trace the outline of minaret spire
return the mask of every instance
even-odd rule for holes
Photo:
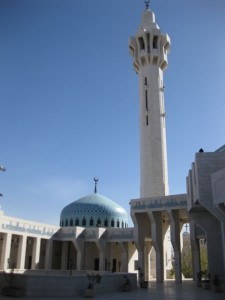
[[[145,0],[146,11],[147,10],[148,10],[150,2],[150,0]]]
[[[97,193],[97,184],[99,180],[97,177],[94,177],[95,186],[94,193]]]

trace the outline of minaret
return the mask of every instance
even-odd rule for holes
[[[168,34],[162,34],[158,26],[155,21],[155,16],[153,12],[149,10],[149,1],[145,1],[146,7],[142,15],[141,23],[135,37],[131,37],[129,43],[129,51],[133,59],[133,65],[134,69],[139,76],[140,117],[140,145],[141,175],[141,198],[145,198],[168,195],[168,177],[167,160],[166,137],[165,117],[164,96],[163,73],[167,66],[167,57],[170,47],[170,40]]]

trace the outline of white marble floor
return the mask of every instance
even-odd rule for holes
[[[132,299],[141,300],[202,300],[220,300],[225,299],[225,293],[216,293],[212,290],[207,290],[200,287],[196,287],[195,283],[192,281],[185,281],[181,284],[177,284],[173,281],[169,281],[161,284],[157,284],[154,282],[150,282],[148,289],[139,289],[133,290],[129,292],[116,292],[104,294],[97,294],[94,299],[105,300],[134,300]],[[33,298],[27,297],[20,297],[19,300],[30,300],[28,299],[41,300],[46,299],[55,300],[62,299],[60,300],[84,299],[84,296],[63,298],[41,298],[37,297]],[[0,299],[16,299],[9,297],[1,297],[0,295]]]

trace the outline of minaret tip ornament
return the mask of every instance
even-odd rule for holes
[[[96,177],[94,177],[95,186],[94,193],[97,193],[97,182],[100,180]]]
[[[150,0],[145,0],[145,4],[146,10],[148,10],[150,2]]]

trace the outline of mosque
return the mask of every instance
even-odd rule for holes
[[[0,270],[16,269],[19,273],[28,270],[61,270],[115,272],[137,273],[138,269],[143,271],[145,280],[155,279],[159,283],[168,278],[169,271],[172,267],[171,257],[173,253],[176,283],[182,282],[181,259],[181,231],[184,223],[190,223],[190,233],[193,263],[193,278],[200,270],[200,262],[199,239],[207,240],[208,262],[209,272],[213,275],[219,275],[221,280],[225,280],[225,150],[224,146],[214,152],[205,152],[201,149],[195,156],[195,161],[192,163],[186,179],[187,185],[187,194],[169,195],[167,163],[166,132],[165,118],[163,73],[168,66],[168,54],[170,50],[170,39],[168,35],[161,33],[160,29],[156,22],[154,13],[149,9],[149,1],[145,1],[146,5],[141,17],[141,21],[135,36],[131,37],[129,41],[129,52],[132,58],[133,67],[138,76],[139,82],[140,126],[140,169],[141,179],[140,198],[130,200],[130,214],[134,223],[134,227],[128,227],[128,213],[118,204],[97,192],[97,185],[98,179],[94,178],[95,187],[93,194],[81,198],[69,204],[62,209],[58,226],[34,222],[5,215],[3,211],[0,211]]]

